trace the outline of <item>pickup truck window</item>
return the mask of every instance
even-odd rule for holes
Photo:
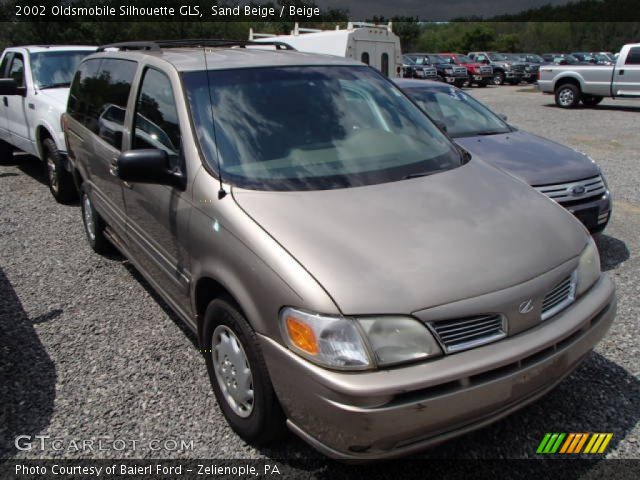
[[[142,149],[151,148],[164,150],[171,156],[178,156],[181,142],[181,138],[177,111],[172,87],[168,77],[157,70],[149,68],[145,72],[140,89],[137,102],[134,130],[133,149]]]
[[[216,170],[219,157],[224,180],[242,187],[259,190],[312,190],[344,188],[402,180],[409,175],[451,169],[461,165],[460,153],[423,112],[380,74],[366,67],[308,67],[251,68],[183,73],[183,79],[198,140],[205,159]],[[358,108],[349,108],[349,98],[358,104]]]
[[[625,63],[627,65],[639,65],[640,63],[640,47],[635,47],[631,48],[627,56]]]
[[[0,65],[0,78],[5,78],[8,65],[13,55],[13,53],[11,52],[7,52],[4,56]]]
[[[80,61],[91,52],[86,51],[53,51],[35,52],[30,55],[30,62],[33,79],[36,87],[40,89],[67,87],[70,85],[73,75]]]
[[[24,87],[24,63],[22,54],[16,53],[13,58],[9,72],[9,77],[14,79],[19,87]]]

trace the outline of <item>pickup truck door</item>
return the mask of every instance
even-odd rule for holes
[[[8,117],[9,113],[8,108],[8,98],[5,106],[4,97],[0,101],[0,140],[10,143],[10,133],[8,127]],[[13,56],[13,52],[6,52],[2,58],[2,60],[0,63],[0,78],[6,78],[9,64]]]
[[[614,68],[612,91],[614,96],[627,97],[640,97],[640,46],[635,46],[630,48],[625,58],[621,53],[619,62]]]
[[[24,97],[20,95],[7,95],[2,98],[3,105],[6,107],[8,128],[11,136],[11,143],[16,147],[21,150],[33,153],[32,144],[29,133],[29,127],[26,114],[29,102],[28,97]],[[19,87],[27,87],[29,93],[29,88],[27,80],[28,74],[24,57],[22,53],[15,52],[9,65],[7,77],[15,79]]]

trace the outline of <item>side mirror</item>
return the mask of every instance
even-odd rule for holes
[[[168,155],[166,151],[158,149],[142,149],[140,150],[131,150],[121,153],[116,162],[117,171],[117,176],[123,181],[173,186],[182,190],[186,187],[186,179],[183,173],[171,167]]]
[[[26,96],[26,88],[18,86],[17,82],[12,78],[2,78],[0,81],[0,95],[5,96],[15,95]]]
[[[508,116],[506,114],[502,113],[498,113],[498,117],[502,119],[502,120],[506,122],[508,120]]]

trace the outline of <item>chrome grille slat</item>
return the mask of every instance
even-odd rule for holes
[[[541,320],[545,320],[560,312],[562,310],[572,304],[575,298],[576,276],[575,272],[560,282],[546,294],[543,300],[542,309]]]
[[[471,323],[475,323],[491,321],[495,320],[495,316],[485,316],[466,320],[455,320],[450,323],[447,321],[438,322],[438,331],[443,332],[450,331],[450,329],[457,329]]]
[[[558,203],[571,202],[578,200],[585,200],[602,195],[606,192],[606,187],[601,176],[598,176],[578,181],[552,185],[533,186],[538,192],[544,194]],[[578,190],[583,189],[582,193],[574,194],[573,190],[577,188]]]
[[[506,334],[504,326],[503,316],[497,315],[483,315],[476,317],[432,322],[429,324],[441,344],[447,353],[451,353],[464,350],[489,343],[504,337]]]

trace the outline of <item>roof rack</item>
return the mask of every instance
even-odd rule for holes
[[[100,46],[97,51],[102,52],[108,49],[117,49],[121,51],[134,51],[138,50],[147,51],[160,51],[167,48],[194,47],[218,47],[222,48],[229,47],[236,47],[245,48],[248,46],[257,46],[261,47],[270,45],[275,47],[279,50],[296,50],[286,43],[277,41],[269,42],[257,42],[242,40],[214,39],[187,39],[185,40],[170,40],[148,41],[137,41],[116,43]]]

